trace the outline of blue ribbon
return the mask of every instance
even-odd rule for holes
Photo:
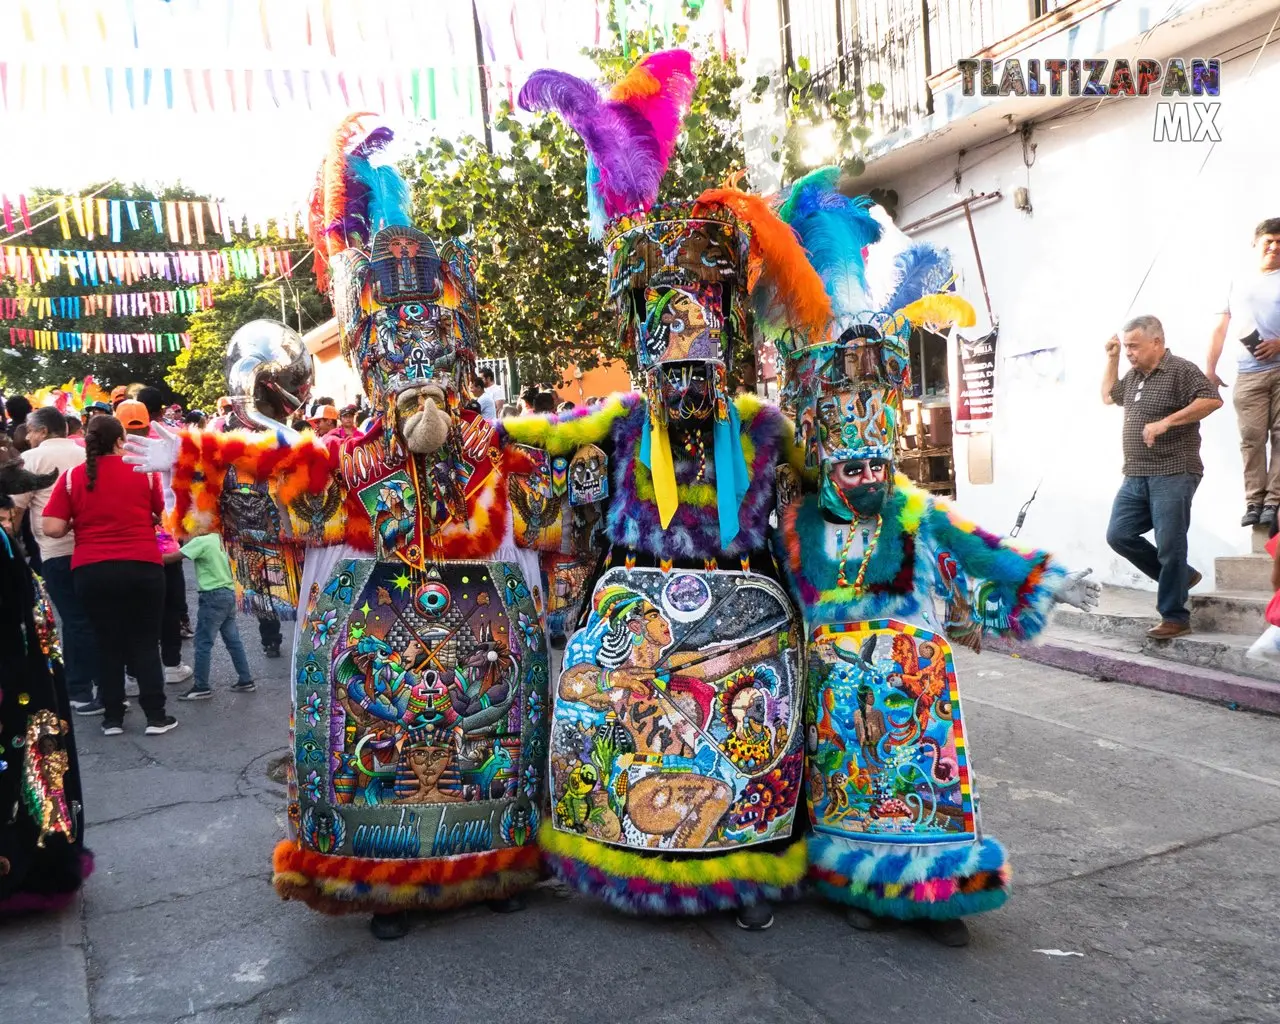
[[[725,420],[716,420],[713,425],[714,458],[716,470],[717,504],[722,548],[727,548],[740,532],[740,508],[748,489],[748,474],[741,442],[741,423],[736,407],[730,399],[727,403],[728,415]]]

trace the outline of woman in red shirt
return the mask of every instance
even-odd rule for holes
[[[125,429],[116,417],[93,417],[86,430],[86,462],[61,475],[44,510],[44,530],[49,537],[59,537],[74,528],[75,542],[71,563],[74,587],[93,625],[98,640],[100,660],[99,688],[106,708],[102,726],[105,736],[122,734],[125,708],[125,665],[132,666],[139,684],[139,700],[147,718],[146,734],[156,735],[169,731],[178,723],[165,712],[164,678],[159,649],[166,583],[154,527],[165,508],[158,476],[138,474],[122,460]]]

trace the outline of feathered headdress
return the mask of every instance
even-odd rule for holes
[[[387,164],[376,165],[371,161],[393,140],[394,132],[382,125],[364,134],[359,119],[375,115],[361,113],[348,116],[336,132],[329,151],[319,170],[309,209],[309,235],[314,247],[317,284],[321,291],[327,290],[329,257],[349,248],[367,246],[374,233],[384,227],[410,225],[410,197],[408,185],[395,167]]]
[[[795,230],[831,301],[831,322],[805,342],[783,334],[773,316],[759,316],[768,331],[774,335],[787,365],[783,401],[796,410],[798,435],[803,434],[808,462],[870,456],[892,458],[898,427],[898,412],[910,380],[908,339],[912,327],[973,323],[973,308],[959,295],[942,292],[953,280],[948,253],[928,244],[909,244],[895,252],[881,243],[886,230],[873,215],[870,197],[850,197],[838,191],[839,167],[826,167],[800,178],[781,199],[778,216]],[[852,393],[881,395],[876,402],[845,400]]]
[[[533,72],[520,92],[518,103],[524,110],[554,111],[562,116],[586,144],[587,152],[587,189],[592,239],[602,239],[607,221],[652,208],[696,85],[692,53],[679,49],[655,52],[646,56],[603,98],[594,84],[564,72],[546,69]]]

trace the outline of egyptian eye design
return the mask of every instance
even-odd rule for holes
[[[436,580],[425,584],[419,588],[415,596],[415,601],[419,609],[424,613],[434,618],[444,614],[449,608],[451,601],[451,595],[446,586]]]

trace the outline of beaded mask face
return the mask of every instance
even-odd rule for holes
[[[464,382],[473,371],[476,354],[477,305],[473,257],[463,244],[451,239],[439,250],[428,236],[412,227],[387,227],[375,234],[368,253],[351,248],[333,256],[333,293],[345,357],[360,375],[370,402],[394,425],[419,394],[441,399],[451,415],[460,404]]]
[[[908,338],[910,325],[889,315],[867,313],[844,319],[832,328],[841,332],[837,340],[796,350],[780,345],[788,376],[782,394],[783,404],[796,416],[796,442],[805,453],[806,465],[821,470],[820,500],[825,511],[843,520],[878,514],[892,481],[894,459],[900,427],[903,394],[910,385]]]

